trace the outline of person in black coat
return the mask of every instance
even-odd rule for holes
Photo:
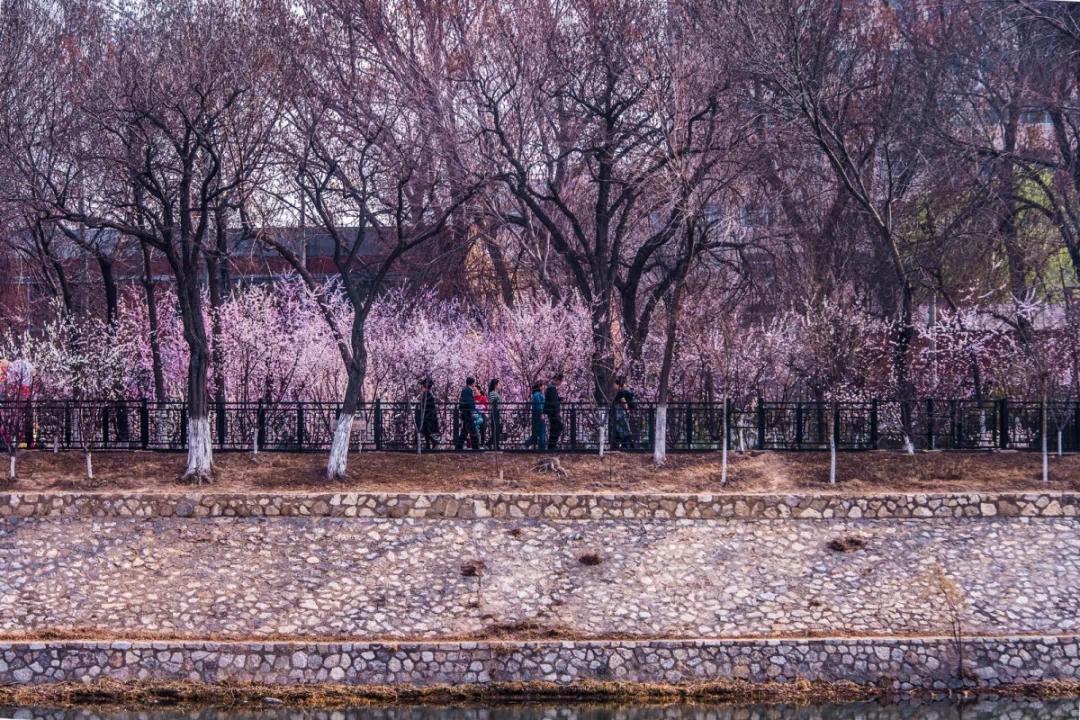
[[[633,421],[636,408],[633,392],[626,387],[626,377],[620,376],[615,379],[616,392],[612,404],[612,417],[616,419],[615,428],[615,449],[633,449]]]
[[[463,449],[468,437],[469,447],[475,450],[480,450],[479,438],[474,418],[476,407],[474,391],[475,381],[474,377],[467,377],[465,386],[460,393],[458,409],[460,418],[460,429],[455,442],[455,447],[458,451]]]
[[[416,416],[416,427],[423,439],[425,449],[432,450],[436,447],[439,432],[439,424],[436,401],[432,391],[433,383],[432,379],[424,379],[420,381],[421,393],[417,403]]]
[[[563,381],[563,373],[556,373],[549,382],[545,392],[544,401],[544,412],[548,419],[548,450],[556,450],[563,428],[563,422],[561,416],[561,410],[562,400],[558,391],[558,385]]]

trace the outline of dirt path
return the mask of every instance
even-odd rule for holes
[[[323,454],[249,453],[220,453],[216,456],[217,480],[213,489],[221,492],[343,490],[390,492],[504,491],[509,492],[772,492],[834,491],[845,493],[1058,490],[1080,491],[1080,454],[1051,458],[1050,487],[1040,482],[1040,458],[1034,453],[1006,452],[930,452],[913,455],[882,451],[841,454],[837,487],[828,486],[827,454],[815,452],[753,452],[732,455],[728,483],[722,486],[720,458],[717,453],[671,454],[667,466],[657,469],[646,454],[610,453],[602,459],[594,455],[560,455],[569,476],[562,478],[532,469],[538,456],[506,453],[413,455],[401,453],[371,452],[352,455],[347,480],[329,484],[322,478]],[[18,480],[12,490],[174,490],[185,460],[181,454],[146,452],[98,453],[94,459],[96,482],[91,485],[84,480],[84,463],[81,454],[34,451],[19,455]]]

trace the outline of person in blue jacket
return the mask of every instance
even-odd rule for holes
[[[470,449],[479,450],[480,446],[477,428],[474,422],[474,414],[476,410],[476,405],[474,391],[475,381],[474,377],[467,377],[465,387],[461,390],[459,401],[460,428],[455,443],[456,450],[463,450],[467,437]]]
[[[547,430],[544,418],[544,396],[542,383],[538,381],[531,386],[530,404],[531,424],[531,434],[525,443],[525,448],[535,447],[539,451],[543,451],[547,443]]]

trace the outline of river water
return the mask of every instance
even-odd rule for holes
[[[1009,720],[1080,720],[1080,698],[1069,700],[1000,699],[983,698],[969,701],[908,701],[897,703],[866,702],[800,706],[785,704],[715,704],[627,705],[531,703],[484,706],[394,706],[328,710],[267,705],[238,708],[164,708],[160,709],[86,708],[51,709],[47,708],[0,708],[0,718],[16,718],[30,720],[253,720],[257,718],[268,720],[792,720],[986,720],[1002,718]]]

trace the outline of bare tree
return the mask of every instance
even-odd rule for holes
[[[64,76],[77,79],[56,102],[73,109],[62,120],[42,129],[63,161],[46,167],[31,155],[24,164],[35,182],[46,188],[49,208],[59,221],[92,230],[109,230],[137,240],[165,258],[175,282],[189,355],[187,390],[188,460],[184,478],[198,483],[210,479],[212,470],[207,374],[210,363],[210,346],[204,318],[201,282],[220,203],[243,185],[264,162],[276,111],[264,82],[271,59],[258,29],[274,22],[276,9],[268,3],[190,1],[182,5],[151,3],[119,16],[105,5],[67,4],[51,39],[66,50],[58,59]]]
[[[452,217],[473,194],[474,185],[447,182],[461,174],[454,169],[453,132],[434,132],[441,116],[432,93],[417,90],[430,87],[445,70],[438,61],[390,73],[387,65],[395,61],[385,34],[393,27],[377,8],[346,3],[311,3],[306,24],[297,30],[300,63],[290,69],[286,136],[280,144],[282,162],[331,243],[336,283],[352,308],[351,329],[338,328],[323,289],[295,249],[267,233],[262,237],[288,261],[318,299],[346,368],[347,384],[336,424],[326,475],[330,479],[344,478],[354,417],[362,401],[367,368],[366,321],[391,272],[404,262],[425,262],[418,253],[443,235]],[[404,43],[429,49],[429,61],[445,52],[437,25],[450,17],[444,11],[425,5],[392,29]]]

